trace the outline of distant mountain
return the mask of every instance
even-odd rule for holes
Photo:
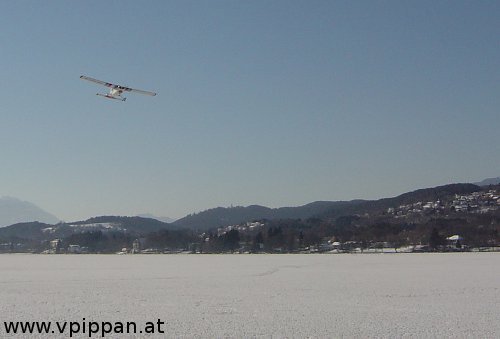
[[[236,207],[224,208],[220,207],[189,215],[174,222],[173,224],[180,227],[201,230],[205,230],[232,225],[240,224],[249,221],[266,219],[270,220],[283,219],[334,218],[341,216],[374,212],[384,210],[388,208],[421,201],[423,202],[441,200],[452,197],[456,194],[466,194],[481,190],[479,186],[471,184],[451,184],[432,188],[422,189],[400,195],[396,197],[373,200],[331,201],[319,201],[297,207],[270,208],[262,206],[254,205],[246,207]]]
[[[161,221],[165,223],[172,223],[177,219],[173,219],[169,217],[164,217],[154,216],[156,215],[145,213],[147,214],[141,214],[137,215],[137,217],[155,219]]]
[[[16,198],[10,197],[0,197],[0,227],[11,225],[17,223],[37,221],[50,224],[59,222],[59,219],[53,215],[43,210],[32,203],[26,201],[22,201]]]
[[[480,182],[475,183],[476,185],[481,186],[498,185],[500,184],[500,177],[495,177],[497,178],[491,178],[485,179]]]

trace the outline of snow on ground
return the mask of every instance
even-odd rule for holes
[[[137,322],[139,326],[148,321],[164,320],[165,335],[108,335],[109,338],[272,338],[401,337],[500,338],[500,253],[455,253],[448,254],[261,255],[0,255],[0,326],[6,321],[81,321]],[[0,327],[0,337],[5,337],[4,327]],[[88,337],[88,333],[77,337]],[[65,335],[51,337],[69,337]]]

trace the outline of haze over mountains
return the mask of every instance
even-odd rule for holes
[[[70,246],[77,245],[84,249],[84,253],[117,253],[121,250],[132,248],[135,240],[151,253],[165,251],[169,253],[183,251],[210,253],[223,253],[235,250],[243,241],[245,251],[250,251],[256,243],[263,243],[266,251],[272,253],[284,248],[292,252],[303,246],[318,246],[319,242],[334,237],[344,242],[364,243],[372,245],[383,242],[390,246],[426,244],[432,231],[436,229],[438,233],[432,246],[437,246],[444,237],[459,234],[472,246],[479,247],[500,242],[500,185],[479,186],[472,184],[452,184],[408,192],[395,197],[376,200],[320,201],[296,207],[270,208],[259,206],[216,208],[189,215],[172,223],[165,223],[155,219],[139,217],[107,216],[94,217],[84,221],[52,224],[36,222],[19,223],[0,228],[0,253],[24,252],[35,253],[53,253],[52,240],[62,241],[62,251],[69,250]]]
[[[496,185],[500,184],[500,177],[495,177],[497,178],[491,178],[485,179],[479,182],[473,184],[475,184],[479,186],[481,186]]]
[[[370,206],[383,207],[389,202],[393,204],[393,199],[401,199],[408,195],[413,196],[420,193],[426,195],[435,189],[424,189],[401,195],[397,197],[381,199],[376,201],[355,200],[349,201],[317,201],[302,206],[294,207],[269,208],[264,206],[254,205],[243,207],[239,206],[229,208],[219,207],[188,215],[175,221],[167,217],[156,217],[150,214],[142,214],[137,217],[148,219],[155,219],[175,227],[199,229],[207,229],[224,225],[236,224],[255,219],[297,219],[323,215],[326,213],[335,214],[335,211],[344,211],[349,210],[354,213],[358,207],[365,209]],[[19,223],[26,223],[36,221],[46,224],[55,224],[61,222],[58,218],[50,213],[43,210],[34,204],[11,197],[0,197],[0,228]],[[474,185],[483,186],[500,184],[500,177],[486,179],[471,186],[456,186],[465,187],[467,191],[474,190]],[[443,191],[443,187],[457,187],[449,185],[439,187],[439,191]]]
[[[138,214],[137,217],[153,219],[155,219],[165,223],[172,223],[177,219],[173,219],[169,217],[161,216],[156,216],[152,214],[146,213],[144,214]]]
[[[43,210],[31,202],[23,201],[13,197],[0,197],[0,227],[2,227],[22,222],[38,221],[43,223],[52,224],[58,223],[60,220],[55,216]]]

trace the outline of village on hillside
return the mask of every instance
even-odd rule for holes
[[[496,211],[500,205],[499,192],[496,190],[490,190],[487,192],[475,192],[465,195],[455,195],[454,199],[447,203],[439,200],[435,201],[422,202],[418,202],[411,204],[388,208],[387,213],[399,217],[405,217],[410,214],[419,214],[428,213],[445,214],[450,212],[485,213]]]
[[[461,234],[448,234],[437,240],[439,244],[431,244],[423,242],[403,245],[399,242],[381,241],[356,241],[350,240],[342,242],[336,237],[323,237],[320,242],[306,246],[298,246],[294,252],[304,253],[389,253],[438,251],[500,251],[500,244],[493,239],[484,246],[471,247]],[[386,214],[397,219],[413,219],[426,216],[442,216],[447,217],[451,214],[459,213],[464,214],[486,214],[500,211],[500,194],[498,190],[493,189],[485,192],[481,191],[468,194],[455,194],[454,198],[447,201],[420,201],[410,204],[387,208]],[[257,221],[217,228],[217,237],[223,237],[231,232],[238,232],[238,234],[248,234],[255,235],[266,229],[266,224]],[[291,252],[281,246],[267,249],[263,241],[256,246],[246,242],[240,242],[238,252],[250,253],[262,251],[276,253],[286,253]],[[212,239],[204,233],[203,243],[209,243]],[[358,217],[361,219],[371,217],[368,213]]]

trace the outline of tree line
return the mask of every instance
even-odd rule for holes
[[[139,241],[141,249],[155,249],[159,252],[178,251],[188,251],[198,253],[223,253],[242,252],[291,253],[312,248],[319,248],[328,241],[339,243],[348,251],[350,247],[365,248],[377,246],[390,246],[396,248],[411,245],[427,245],[431,249],[437,250],[446,243],[446,237],[457,234],[463,238],[461,245],[472,247],[488,247],[500,244],[500,210],[488,214],[453,213],[446,215],[429,215],[412,218],[398,218],[382,213],[371,216],[354,214],[341,216],[334,218],[324,218],[260,220],[260,227],[251,229],[243,227],[233,227],[226,230],[212,229],[206,232],[199,232],[189,229],[159,230],[151,232],[130,232],[97,230],[74,233],[61,238],[60,248],[64,249],[71,245],[79,245],[91,253],[115,253],[124,249],[132,249],[135,242]],[[41,252],[52,246],[49,238],[41,241],[16,237],[0,239],[0,252],[30,251]]]

